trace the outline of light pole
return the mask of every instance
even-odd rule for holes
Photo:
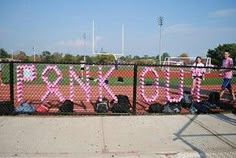
[[[95,23],[93,19],[92,26],[92,54],[95,54]]]
[[[161,66],[161,28],[163,24],[163,21],[164,17],[160,16],[158,19],[158,24],[160,27],[160,34],[159,47],[159,63]]]
[[[84,53],[83,51],[84,55],[86,51],[86,33],[84,33],[83,36],[83,49]]]
[[[34,59],[34,63],[36,61],[35,54],[35,47],[33,45],[33,49]]]
[[[122,24],[122,28],[121,39],[121,53],[124,57],[124,37],[125,39],[124,35],[124,31],[125,27],[124,29],[124,24]]]

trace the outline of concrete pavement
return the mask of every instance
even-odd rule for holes
[[[140,116],[29,116],[25,115],[21,116],[0,116],[0,157],[84,157],[82,158],[102,157],[106,158],[113,157],[141,157],[145,158],[154,157],[226,157],[236,157],[236,115],[230,114],[217,114],[213,115],[162,115]]]

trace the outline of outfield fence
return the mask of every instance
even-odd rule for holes
[[[19,62],[13,61],[11,62],[0,62],[0,102],[10,103],[6,106],[12,106],[16,109],[23,102],[27,101],[36,108],[43,106],[47,109],[40,112],[33,112],[36,114],[40,113],[53,114],[59,114],[58,107],[66,100],[70,100],[74,102],[74,106],[73,113],[68,114],[97,114],[95,107],[97,100],[101,99],[105,97],[110,102],[117,102],[117,95],[124,95],[128,96],[130,103],[130,114],[145,114],[150,105],[154,103],[158,103],[162,105],[169,101],[178,103],[186,92],[190,93],[193,86],[193,74],[204,77],[196,80],[192,93],[194,101],[199,101],[207,99],[209,94],[215,91],[219,92],[223,81],[222,70],[228,70],[235,74],[236,68],[225,69],[217,67],[206,67],[198,68],[189,66],[175,65],[150,65],[128,64],[118,64],[74,63],[54,63],[32,62]],[[220,100],[231,103],[232,97],[227,89]],[[233,89],[236,90],[236,76],[232,76],[231,83]],[[105,114],[113,114],[110,110]]]

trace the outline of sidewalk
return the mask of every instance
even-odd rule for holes
[[[132,116],[41,116],[0,116],[0,157],[77,157],[85,158],[100,157],[108,158],[117,157],[140,157],[144,158],[155,157],[217,157],[236,157],[236,115],[230,114],[218,114],[214,115],[172,115]]]

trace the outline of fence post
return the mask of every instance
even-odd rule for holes
[[[10,86],[10,101],[13,106],[14,104],[14,63],[12,62],[10,62],[9,72],[10,78],[10,82],[9,80]]]
[[[134,64],[133,80],[133,114],[137,115],[136,114],[136,105],[137,91],[137,64]]]

